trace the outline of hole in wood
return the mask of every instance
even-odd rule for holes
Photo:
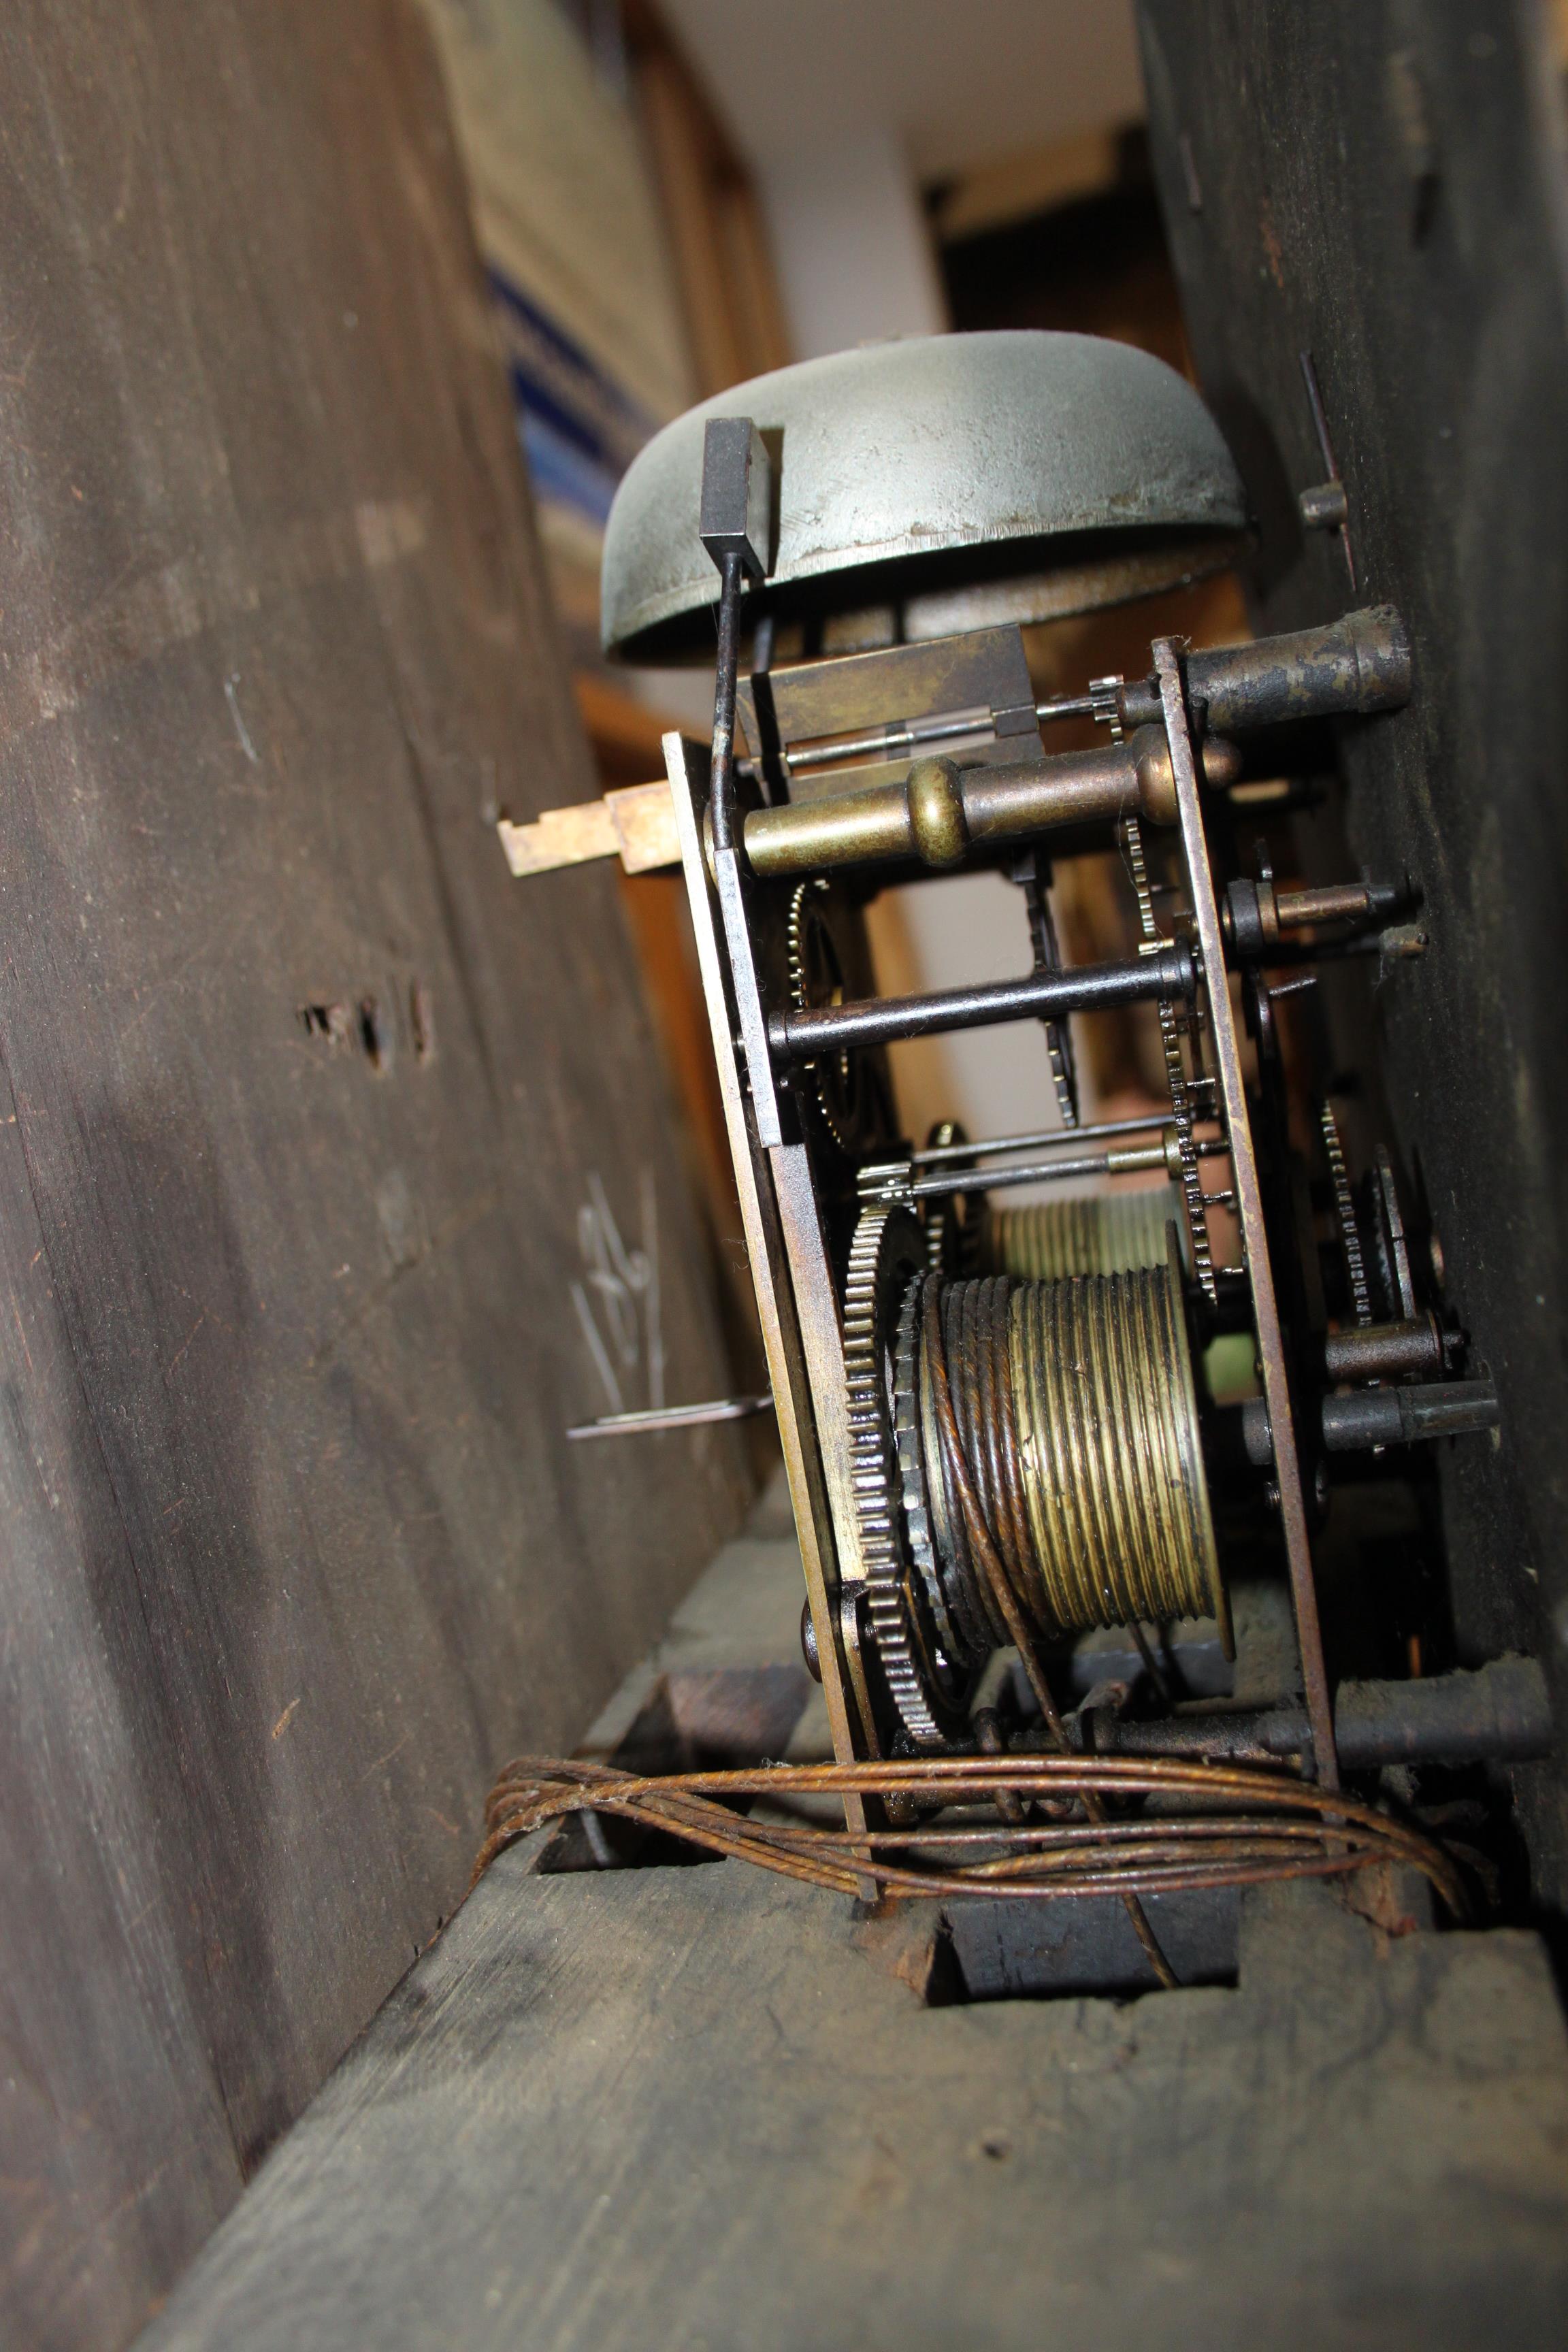
[[[409,995],[409,1011],[410,1029],[416,1060],[423,1063],[431,1058],[435,1049],[435,1038],[432,1004],[428,992],[422,982],[416,982],[411,986]]]
[[[623,1769],[651,1775],[682,1771],[751,1768],[784,1755],[812,1687],[803,1665],[788,1664],[677,1672],[660,1676],[609,1759]],[[582,1815],[566,1819],[542,1854],[535,1868],[545,1874],[605,1868],[681,1867],[719,1859],[674,1837],[607,1817]]]
[[[311,1003],[299,1007],[298,1017],[307,1036],[332,1046],[348,1044],[352,1038],[353,1025],[347,1006],[340,1003]]]
[[[365,996],[359,1005],[358,1021],[360,1041],[373,1071],[382,1072],[390,1066],[393,1054],[393,1042],[389,1024],[384,1019],[374,996]]]
[[[942,1912],[953,1970],[935,1996],[942,2005],[1005,2000],[1104,1997],[1126,2000],[1156,1992],[1157,1981],[1120,1897],[1109,1894],[1059,1902],[999,1902],[981,1898],[951,1900]],[[1145,1911],[1180,1985],[1234,1988],[1237,1981],[1240,1895],[1236,1887],[1173,1892],[1144,1898]]]

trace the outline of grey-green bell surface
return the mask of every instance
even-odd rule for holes
[[[697,536],[704,425],[710,415],[751,415],[771,450],[778,485],[777,553],[767,592],[776,609],[837,614],[883,602],[900,604],[902,635],[933,636],[1001,619],[1037,619],[1095,608],[1195,575],[1226,560],[1247,520],[1244,488],[1219,429],[1193,388],[1166,363],[1125,344],[1069,333],[1015,331],[901,341],[805,362],[734,387],[673,421],[641,450],[622,482],[607,523],[602,578],[602,635],[606,651],[646,661],[711,654],[719,575]]]

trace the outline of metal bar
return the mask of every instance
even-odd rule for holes
[[[714,851],[712,864],[746,1078],[752,1103],[759,1141],[764,1150],[777,1145],[783,1138],[767,1032],[753,959],[738,851],[731,847]]]
[[[840,737],[784,751],[785,766],[790,772],[816,769],[860,756],[890,758],[913,746],[952,740],[993,733],[991,709],[976,708],[870,730],[856,736]]]
[[[1390,912],[1399,904],[1402,893],[1394,887],[1360,882],[1276,891],[1275,903],[1278,923],[1284,928],[1330,920],[1351,919]]]
[[[1232,1161],[1244,1260],[1252,1290],[1255,1327],[1274,1452],[1276,1477],[1317,1771],[1325,1788],[1339,1787],[1331,1711],[1289,1393],[1289,1375],[1268,1247],[1237,1036],[1226,970],[1222,926],[1210,867],[1176,641],[1162,637],[1152,648],[1178,809],[1178,820],[1203,969]]]
[[[1096,1176],[1111,1172],[1110,1154],[1101,1153],[985,1172],[952,1173],[917,1180],[910,1188],[910,1197],[917,1200],[1000,1189],[1048,1181]],[[1163,1148],[1150,1146],[1150,1157],[1124,1156],[1123,1170],[1161,1168],[1164,1163]]]
[[[715,687],[715,708],[711,751],[710,812],[715,852],[731,847],[732,763],[739,646],[739,610],[743,577],[742,559],[737,551],[726,551],[722,557]]]
[[[1108,1152],[997,1170],[952,1173],[917,1180],[909,1188],[908,1197],[918,1200],[990,1191],[1066,1179],[1154,1171],[1167,1168],[1169,1164],[1163,1143],[1130,1150]],[[1207,1139],[1196,1148],[1203,1156],[1227,1155],[1229,1145],[1222,1139]],[[1218,1203],[1222,1196],[1215,1194],[1205,1197]]]
[[[1037,723],[1049,723],[1053,721],[1081,718],[1093,718],[1095,714],[1095,698],[1091,692],[1077,696],[1061,696],[1050,698],[1036,704],[1036,716]]]
[[[1412,680],[1411,654],[1400,614],[1391,606],[1364,609],[1321,628],[1194,654],[1189,657],[1188,684],[1193,698],[1205,704],[1211,732],[1225,733],[1295,719],[1396,709],[1408,700]],[[938,742],[984,730],[986,720],[965,712],[813,744],[788,755],[791,769],[810,769],[849,757],[896,754],[900,745]],[[1157,680],[1131,680],[1121,689],[1123,723],[1129,730],[1160,720]],[[1096,715],[1094,696],[1053,697],[1035,704],[1037,724]]]
[[[585,1423],[569,1426],[565,1433],[569,1440],[579,1442],[634,1433],[649,1433],[740,1421],[774,1410],[772,1393],[706,1401],[678,1407],[640,1409],[604,1416]]]
[[[1147,1117],[1092,1124],[1071,1129],[1055,1128],[1019,1135],[924,1148],[910,1156],[909,1166],[937,1165],[949,1161],[1001,1155],[1012,1151],[1103,1140],[1129,1135],[1158,1132],[1170,1123],[1168,1111],[1160,1111]]]
[[[1139,804],[1143,784],[1138,747],[1111,744],[1077,752],[1031,757],[954,771],[953,785],[962,813],[963,838],[977,845],[1023,839],[1056,825],[1110,821]],[[932,857],[923,834],[909,776],[749,814],[743,826],[744,849],[752,872],[777,879],[864,863],[951,864],[944,846]]]
[[[1508,1656],[1479,1668],[1402,1683],[1345,1682],[1336,1692],[1334,1715],[1340,1756],[1351,1769],[1394,1762],[1450,1764],[1476,1760],[1531,1760],[1551,1754],[1553,1742],[1550,1697],[1542,1666],[1533,1659]],[[1306,1751],[1312,1736],[1305,1710],[1297,1705],[1271,1708],[1181,1713],[1142,1720],[1116,1718],[1107,1709],[1097,1712],[1094,1735],[1097,1751],[1121,1756],[1189,1756],[1237,1761],[1281,1759]],[[1080,1721],[1077,1715],[1066,1718],[1070,1732]]]
[[[1414,678],[1410,643],[1398,610],[1387,605],[1360,609],[1326,626],[1233,646],[1194,652],[1187,660],[1187,688],[1194,702],[1205,705],[1209,730],[1227,734],[1289,722],[1342,715],[1363,715],[1402,708],[1409,699]],[[1160,718],[1160,696],[1157,677],[1127,683],[1121,694],[1123,722],[1130,730]]]
[[[1341,486],[1342,480],[1313,357],[1310,350],[1299,352],[1299,362],[1308,396],[1316,435],[1331,483]],[[1357,590],[1356,566],[1348,526],[1348,507],[1342,501],[1336,523],[1352,595]]]
[[[1353,1328],[1327,1333],[1324,1344],[1324,1365],[1330,1379],[1338,1381],[1375,1381],[1406,1374],[1441,1371],[1444,1362],[1442,1335],[1435,1318],[1428,1315],[1394,1322],[1375,1323],[1369,1320]]]
[[[1151,1117],[1100,1123],[1072,1129],[1054,1128],[1016,1136],[931,1147],[912,1153],[909,1164],[918,1166],[996,1156],[1016,1150],[1046,1148],[1059,1144],[1081,1144],[1126,1135],[1156,1132],[1168,1122],[1168,1113],[1158,1113]]]
[[[1003,762],[962,765],[927,754],[900,777],[751,812],[742,828],[746,858],[753,874],[771,880],[857,865],[924,864],[942,871],[962,863],[968,854],[1032,838],[1058,826],[1104,824],[1139,810],[1152,822],[1167,824],[1174,820],[1173,796],[1161,730],[1152,724],[1124,742]],[[1240,774],[1241,756],[1235,747],[1211,736],[1202,750],[1205,781],[1218,787]]]
[[[1189,994],[1194,982],[1193,960],[1185,947],[1173,946],[1155,955],[1119,962],[1031,975],[1021,980],[899,999],[873,999],[769,1016],[767,1039],[774,1055],[784,1062],[810,1061],[824,1054],[957,1030],[1089,1011],[1107,1006]]]
[[[1476,1670],[1397,1683],[1368,1682],[1342,1684],[1336,1696],[1336,1729],[1347,1762],[1353,1767],[1374,1762],[1468,1761],[1491,1758],[1523,1761],[1551,1754],[1553,1744],[1552,1711],[1544,1672],[1537,1660],[1508,1655]]]
[[[740,554],[731,550],[722,554],[714,724],[710,760],[709,812],[713,848],[712,866],[744,1063],[760,1142],[766,1149],[782,1139],[778,1106],[745,910],[740,857],[733,845],[731,821],[733,736],[738,666],[739,611],[744,567]]]
[[[1490,1380],[1479,1380],[1407,1386],[1384,1386],[1326,1397],[1321,1406],[1324,1447],[1332,1452],[1370,1450],[1475,1433],[1498,1426],[1500,1419],[1500,1400]]]
[[[1472,1433],[1500,1425],[1500,1403],[1492,1381],[1487,1379],[1396,1388],[1402,1428],[1412,1442]]]
[[[860,758],[893,758],[902,750],[994,733],[992,710],[976,708],[795,747],[784,747],[784,763],[789,773],[814,770]],[[1092,695],[1053,697],[1034,705],[1037,725],[1094,716]]]

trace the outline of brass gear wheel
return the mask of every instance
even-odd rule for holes
[[[917,1289],[928,1265],[926,1236],[914,1213],[900,1203],[880,1203],[862,1210],[850,1252],[844,1303],[843,1337],[851,1468],[869,1633],[895,1710],[916,1748],[945,1747],[961,1712],[944,1708],[940,1692],[949,1674],[930,1630],[922,1592],[916,1592],[904,1533],[904,1480],[895,1430],[895,1365],[900,1313],[911,1288]]]

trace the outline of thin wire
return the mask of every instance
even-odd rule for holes
[[[475,1864],[472,1885],[504,1847],[549,1822],[577,1812],[608,1813],[833,1891],[856,1895],[868,1877],[887,1895],[1049,1900],[1085,1895],[1142,1895],[1350,1874],[1377,1864],[1401,1864],[1422,1870],[1456,1918],[1468,1916],[1465,1890],[1450,1855],[1417,1831],[1342,1791],[1323,1791],[1286,1772],[1183,1759],[1057,1757],[950,1759],[839,1765],[773,1765],[757,1769],[642,1777],[608,1766],[556,1759],[518,1759],[502,1772],[487,1804],[487,1836]],[[994,1806],[999,1794],[1026,1801],[1072,1795],[1089,1811],[1107,1795],[1198,1799],[1233,1810],[1130,1820],[1091,1816],[1086,1822],[846,1831],[801,1821],[755,1821],[732,1810],[737,1800],[761,1797],[772,1803],[823,1795],[900,1796],[922,1807]],[[981,1860],[952,1860],[978,1847]]]
[[[1142,1622],[1135,1619],[1129,1621],[1129,1627],[1142,1664],[1163,1705],[1170,1709],[1175,1703],[1175,1695],[1169,1678],[1148,1639]]]

